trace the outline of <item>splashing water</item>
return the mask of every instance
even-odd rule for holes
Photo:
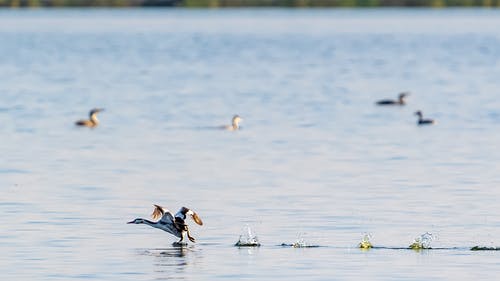
[[[358,246],[359,248],[364,249],[369,249],[373,247],[372,243],[370,242],[371,236],[372,238],[371,234],[368,233],[364,235],[361,241]]]
[[[417,250],[424,249],[431,249],[430,243],[434,240],[434,236],[431,233],[427,232],[416,238],[415,238],[413,243],[408,247],[411,249]]]
[[[259,241],[257,236],[253,234],[251,228],[247,224],[244,229],[244,233],[239,236],[239,240],[236,242],[235,246],[242,247],[258,247],[261,245]]]
[[[303,233],[299,233],[296,241],[293,243],[292,244],[282,243],[281,246],[297,248],[305,248],[320,247],[317,245],[313,245],[309,243],[308,244],[302,236]]]
[[[299,233],[297,240],[297,241],[292,244],[292,247],[298,248],[303,247],[308,247],[308,244],[307,244],[302,236],[302,233]]]

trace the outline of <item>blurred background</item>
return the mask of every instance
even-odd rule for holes
[[[46,7],[69,6],[106,6],[115,7],[138,6],[165,6],[188,7],[209,7],[213,8],[218,7],[447,7],[468,6],[493,7],[500,6],[500,0],[0,0],[0,6],[9,7],[37,7],[41,6]]]

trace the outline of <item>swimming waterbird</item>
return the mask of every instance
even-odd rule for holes
[[[99,121],[97,117],[97,113],[98,113],[104,110],[105,109],[99,108],[93,108],[89,113],[89,119],[87,120],[79,120],[75,122],[75,125],[80,126],[88,127],[91,128],[96,127],[99,123]]]
[[[188,215],[199,225],[203,225],[203,222],[195,212],[185,207],[180,208],[174,217],[170,211],[158,205],[154,205],[155,208],[151,216],[155,219],[161,218],[155,222],[147,220],[148,219],[138,218],[132,221],[128,222],[128,224],[146,224],[153,227],[160,229],[169,233],[181,239],[176,243],[181,243],[184,238],[184,234],[187,234],[188,239],[192,242],[195,242],[195,239],[191,236],[189,231],[188,226],[185,222],[186,216]]]
[[[414,114],[418,116],[418,119],[417,124],[420,125],[429,125],[437,123],[432,119],[424,119],[423,116],[422,112],[419,110],[420,111],[416,111]]]
[[[376,102],[377,105],[405,105],[405,99],[408,95],[409,97],[409,92],[404,92],[400,93],[397,100],[386,99],[382,100]]]
[[[226,125],[222,127],[222,128],[226,130],[233,131],[239,130],[239,124],[243,119],[238,115],[234,115],[232,119],[232,124],[230,125]]]

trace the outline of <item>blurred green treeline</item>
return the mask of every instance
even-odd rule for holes
[[[67,6],[84,7],[101,6],[105,7],[146,6],[166,6],[189,7],[209,7],[213,8],[220,7],[456,7],[460,6],[493,7],[500,7],[500,0],[0,0],[0,7],[62,7]]]

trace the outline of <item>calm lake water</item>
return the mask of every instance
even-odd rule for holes
[[[0,10],[0,214],[0,280],[488,280],[498,279],[500,251],[470,252],[471,246],[500,246],[500,215],[499,210],[500,162],[500,10],[377,10],[193,10],[161,9],[85,10]],[[125,224],[136,217],[149,218],[155,203],[175,211],[183,205],[194,209],[206,223],[200,227],[189,221],[196,243],[183,248],[171,246],[177,238],[149,226]],[[76,128],[73,121],[86,117],[92,107],[104,107],[99,128]],[[238,248],[233,246],[248,224],[262,242],[261,248]],[[406,107],[376,107],[373,102],[382,98],[395,98],[400,91],[411,91]],[[432,233],[432,250],[416,251],[403,249],[425,232]],[[244,118],[240,132],[219,131],[214,127],[229,123],[235,113]],[[438,125],[418,127],[413,113],[420,109]],[[385,248],[362,251],[356,247],[366,233],[374,245]],[[293,243],[300,238],[317,248],[280,247],[280,243]]]

